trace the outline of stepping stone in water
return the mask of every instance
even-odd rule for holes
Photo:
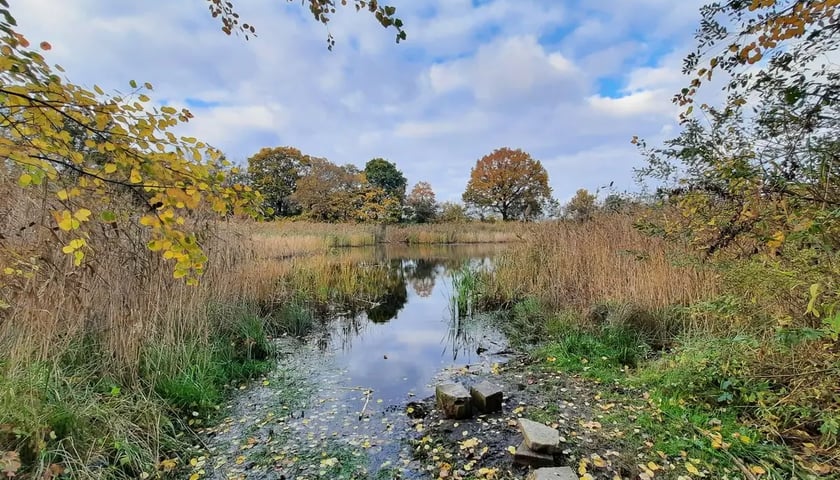
[[[436,385],[436,401],[437,405],[443,412],[447,418],[458,419],[462,419],[469,418],[472,412],[471,398],[469,393],[461,383],[445,383]]]
[[[526,480],[578,480],[579,478],[577,474],[570,467],[566,466],[567,467],[551,468],[540,468],[533,471],[529,474]]]
[[[560,436],[558,431],[543,424],[526,419],[520,417],[519,422],[519,428],[523,435],[525,444],[530,449],[536,452],[551,454],[557,453],[561,450],[559,446],[560,440]]]
[[[534,467],[550,467],[554,465],[554,457],[550,454],[536,452],[527,447],[524,441],[523,441],[516,450],[514,454],[514,462],[518,464]]]
[[[503,393],[500,387],[483,380],[482,382],[470,388],[470,392],[474,406],[480,411],[484,413],[490,413],[502,410]]]

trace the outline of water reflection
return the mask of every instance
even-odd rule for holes
[[[491,245],[472,245],[468,246],[428,246],[418,247],[396,246],[336,252],[328,261],[342,263],[341,268],[333,267],[326,269],[334,275],[345,275],[349,278],[331,278],[329,284],[342,292],[330,292],[327,298],[344,300],[320,312],[319,327],[313,341],[317,349],[332,360],[335,371],[342,371],[346,384],[373,389],[386,401],[404,400],[407,395],[430,393],[428,385],[441,370],[452,367],[458,368],[487,361],[487,354],[501,349],[501,336],[479,319],[452,318],[450,311],[451,275],[468,263],[488,265],[503,246]]]

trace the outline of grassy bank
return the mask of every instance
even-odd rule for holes
[[[663,468],[655,471],[655,478],[678,478],[700,474],[717,478],[823,478],[840,473],[838,450],[840,353],[829,326],[821,327],[806,316],[807,287],[772,268],[775,264],[754,259],[720,262],[699,262],[684,250],[636,231],[630,216],[608,216],[585,223],[557,223],[540,227],[523,243],[515,246],[498,262],[494,275],[485,275],[475,290],[484,306],[507,306],[509,312],[502,324],[509,336],[529,350],[531,360],[523,373],[545,379],[544,396],[560,395],[551,378],[559,372],[595,383],[599,404],[610,405],[600,415],[599,424],[617,435],[604,441],[622,453],[615,461],[627,474],[654,474],[647,462]],[[562,421],[550,406],[531,413],[548,423]],[[593,470],[591,456],[578,458]]]
[[[118,220],[89,231],[86,261],[79,268],[59,249],[51,218],[41,213],[61,206],[39,197],[32,197],[8,178],[0,181],[0,188],[6,193],[0,201],[0,338],[0,454],[3,471],[30,478],[52,478],[62,473],[62,478],[133,478],[165,469],[161,462],[195,441],[188,429],[206,422],[229,389],[271,368],[273,351],[267,337],[286,328],[286,316],[265,316],[259,306],[277,279],[245,275],[260,258],[259,247],[239,231],[194,218],[210,268],[195,288],[173,278],[171,264],[145,248],[149,238],[129,221],[133,209],[130,199],[115,199]]]

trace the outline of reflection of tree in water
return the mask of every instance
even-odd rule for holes
[[[438,265],[439,261],[428,259],[418,259],[412,262],[407,262],[404,268],[406,277],[408,281],[417,295],[424,298],[430,296],[434,289]]]
[[[377,298],[375,305],[365,310],[367,316],[373,323],[385,323],[396,317],[398,313],[405,305],[407,301],[407,294],[405,278],[403,274],[403,263],[398,258],[387,262],[388,273],[386,282],[381,287],[383,291],[382,295]]]

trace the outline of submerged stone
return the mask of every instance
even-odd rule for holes
[[[560,435],[558,431],[543,424],[526,419],[520,417],[519,422],[519,426],[524,438],[524,442],[531,450],[551,454],[559,452]]]
[[[445,383],[436,385],[436,402],[438,407],[444,414],[447,418],[460,419],[469,418],[472,412],[471,398],[469,393],[461,383]]]
[[[570,467],[566,466],[567,467],[547,468],[540,468],[535,470],[530,473],[526,480],[578,480],[579,478],[577,474]]]
[[[554,459],[552,455],[547,453],[535,452],[528,447],[524,441],[523,441],[516,450],[514,454],[514,463],[534,467],[550,467],[554,465]]]
[[[484,413],[490,413],[502,410],[503,391],[500,387],[483,380],[482,382],[470,388],[470,392],[474,406],[480,411]]]

